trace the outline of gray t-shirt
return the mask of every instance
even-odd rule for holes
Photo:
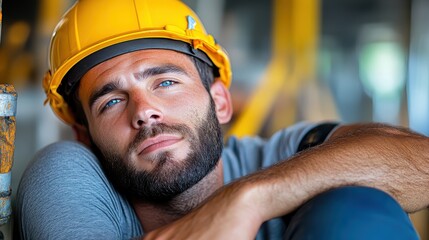
[[[107,179],[102,170],[99,161],[91,151],[77,142],[65,141],[49,145],[37,153],[26,169],[20,183],[15,204],[18,229],[22,239],[129,239],[143,235],[143,231],[139,221],[130,204],[113,187]],[[232,136],[226,143],[222,156],[224,171],[224,181],[227,183],[263,168],[268,167],[282,160],[286,160],[296,153],[300,140],[315,124],[301,122],[278,132],[267,140],[255,137],[238,139]],[[280,239],[285,229],[285,225],[281,219],[273,219],[263,224],[256,239]]]

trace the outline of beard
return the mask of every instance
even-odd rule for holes
[[[223,147],[222,136],[222,131],[215,112],[215,105],[211,97],[208,110],[204,117],[198,121],[196,128],[197,133],[195,134],[190,127],[184,124],[169,125],[162,123],[142,128],[135,137],[129,146],[126,159],[124,159],[116,152],[111,149],[103,149],[97,148],[96,152],[102,156],[102,165],[107,176],[117,190],[126,196],[150,203],[160,204],[169,202],[175,197],[193,186],[210,173],[218,164]],[[179,133],[190,142],[189,152],[185,158],[178,161],[174,159],[173,153],[169,151],[165,151],[158,154],[151,159],[144,159],[144,161],[151,161],[156,166],[151,170],[138,170],[133,166],[128,158],[130,154],[140,143],[146,139],[164,133]]]

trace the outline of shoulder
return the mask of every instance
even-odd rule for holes
[[[274,152],[280,153],[280,158],[285,158],[297,152],[300,144],[304,139],[314,132],[318,133],[320,129],[325,129],[323,126],[331,124],[331,123],[325,122],[315,123],[303,121],[282,129],[277,132],[268,138],[262,138],[258,136],[252,136],[239,138],[234,136],[231,136],[226,143],[224,151],[224,155],[229,156],[245,157],[249,156],[259,156],[270,155]],[[332,123],[334,125],[337,123]]]
[[[90,150],[78,142],[68,141],[64,141],[54,143],[43,148],[37,152],[26,168],[21,179],[19,189],[31,191],[27,186],[36,187],[47,184],[51,187],[42,190],[45,191],[50,191],[54,187],[65,187],[67,183],[74,183],[77,176],[81,177],[81,183],[77,188],[81,186],[82,182],[88,181],[90,176],[97,176],[93,173],[101,173],[102,171],[98,160]]]
[[[233,136],[229,138],[226,144],[222,155],[222,159],[224,163],[225,182],[228,182],[236,178],[241,177],[265,167],[268,167],[280,161],[288,159],[299,151],[316,144],[316,142],[322,141],[328,136],[330,132],[337,123],[333,122],[308,122],[302,121],[288,127],[280,130],[274,134],[269,138],[262,138],[258,136],[240,138]]]
[[[78,238],[83,236],[88,237],[96,237],[107,236],[121,238],[134,236],[129,234],[137,234],[141,231],[137,220],[130,204],[117,193],[104,174],[98,160],[91,150],[77,142],[65,141],[52,144],[40,150],[26,168],[19,185],[17,195],[16,206],[18,226],[24,238],[33,238],[37,239],[73,237]]]
[[[92,151],[85,146],[77,142],[71,141],[61,141],[48,145],[37,152],[26,168],[22,178],[20,184],[25,186],[25,182],[37,179],[43,183],[47,181],[51,182],[51,184],[55,184],[56,180],[60,181],[56,184],[62,184],[68,181],[73,181],[75,176],[84,177],[80,181],[85,181],[96,176],[103,176],[101,166],[97,158]]]
[[[47,163],[54,164],[60,164],[64,165],[65,163],[64,159],[70,160],[74,160],[71,164],[81,161],[81,162],[88,161],[98,161],[95,156],[90,149],[83,145],[78,142],[72,141],[61,141],[59,142],[53,143],[45,147],[38,151],[33,159],[29,164],[29,168],[40,165],[45,167],[47,167],[43,165]]]

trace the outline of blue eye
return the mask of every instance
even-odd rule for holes
[[[105,104],[104,109],[109,108],[118,103],[122,101],[119,99],[113,99],[111,100]]]
[[[169,87],[175,84],[175,82],[171,80],[167,80],[162,82],[158,85],[161,87]]]

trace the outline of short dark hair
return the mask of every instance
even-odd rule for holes
[[[210,87],[214,81],[215,77],[215,69],[196,57],[190,56],[189,57],[193,62],[198,72],[203,85],[209,94],[210,92]],[[80,80],[78,85],[75,89],[70,98],[66,98],[67,103],[73,114],[77,123],[85,126],[89,126],[80,100],[78,94],[78,90],[80,86]]]
[[[189,56],[193,61],[199,74],[201,80],[203,85],[210,94],[210,88],[214,81],[215,77],[215,72],[214,68],[210,66],[206,63],[199,59],[195,57]]]

